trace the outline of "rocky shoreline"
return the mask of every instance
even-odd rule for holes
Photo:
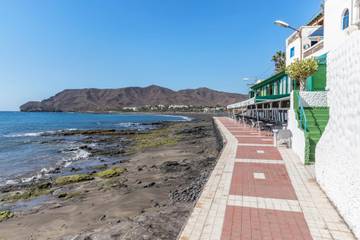
[[[176,239],[191,210],[214,166],[222,146],[222,142],[210,115],[196,115],[194,120],[190,122],[166,123],[158,124],[154,130],[142,132],[130,131],[99,130],[89,131],[73,131],[69,133],[58,133],[63,134],[81,135],[82,147],[94,157],[111,160],[84,167],[74,168],[64,174],[63,169],[58,169],[59,173],[53,174],[51,178],[27,184],[10,186],[0,188],[0,197],[3,219],[0,218],[0,239],[72,239],[76,240],[105,239]],[[30,203],[27,207],[21,208],[25,203]],[[4,208],[14,209],[6,212]],[[95,142],[97,147],[92,147]]]

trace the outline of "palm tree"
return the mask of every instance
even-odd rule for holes
[[[286,67],[286,56],[285,52],[281,51],[278,51],[273,55],[272,60],[275,64],[275,69],[276,73],[278,73],[284,71],[285,71]]]

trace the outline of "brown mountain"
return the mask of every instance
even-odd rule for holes
[[[247,97],[243,94],[229,93],[217,91],[206,88],[190,89],[175,91],[170,89],[153,85],[144,88],[136,87],[132,87],[116,89],[77,89],[65,90],[48,99],[44,100],[40,102],[32,101],[20,106],[20,111],[48,111],[52,112],[56,111],[67,112],[80,112],[93,111],[97,112],[121,110],[124,107],[141,107],[147,105],[170,105],[174,104],[179,105],[208,106],[225,106],[229,104],[244,100]]]

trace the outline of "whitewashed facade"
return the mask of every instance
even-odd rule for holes
[[[325,27],[324,36],[325,48],[327,52],[334,50],[344,43],[349,36],[350,36],[352,32],[358,30],[360,22],[360,0],[326,0],[324,8],[325,12],[325,17],[324,21]],[[345,16],[348,10],[348,18]],[[349,25],[346,27],[344,26]]]
[[[315,166],[317,181],[337,208],[344,219],[353,231],[356,236],[360,239],[360,135],[360,34],[359,27],[360,1],[356,0],[327,0],[325,3],[325,47],[328,52],[327,65],[327,74],[328,102],[330,109],[330,116],[328,124],[316,148],[316,159]]]
[[[311,57],[317,57],[322,55],[326,53],[323,44],[324,44],[323,39],[323,25],[316,25],[314,26],[304,26],[299,29],[301,33],[302,37],[301,39],[298,32],[294,32],[286,41],[286,65],[288,66],[302,55],[304,59]]]

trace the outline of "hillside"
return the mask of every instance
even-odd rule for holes
[[[175,91],[169,89],[153,85],[144,88],[136,87],[131,87],[115,89],[75,89],[65,90],[48,99],[44,100],[40,102],[36,101],[30,101],[19,107],[21,111],[43,111],[52,112],[56,111],[65,112],[82,112],[93,111],[97,112],[110,111],[118,111],[125,107],[140,107],[148,105],[182,105],[205,106],[225,106],[245,99],[247,95],[233,93],[221,92],[206,88],[190,89]]]

